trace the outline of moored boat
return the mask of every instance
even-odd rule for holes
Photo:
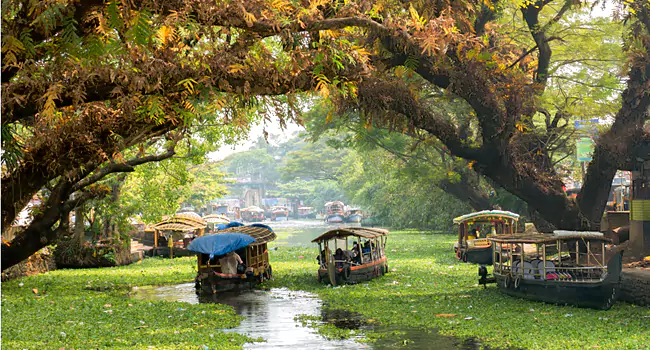
[[[581,307],[600,309],[609,309],[615,301],[620,287],[622,264],[622,251],[608,251],[606,244],[612,241],[599,232],[554,231],[554,234],[524,234],[497,236],[488,238],[494,245],[493,255],[494,263],[493,277],[487,277],[487,269],[483,266],[479,267],[480,284],[495,282],[500,291],[512,296],[556,304],[566,304]]]
[[[256,206],[252,206],[245,208],[240,211],[240,214],[243,221],[252,222],[260,222],[265,220],[264,210]]]
[[[298,207],[298,217],[303,219],[307,219],[308,218],[312,219],[316,218],[316,213],[312,207]]]
[[[289,213],[289,209],[285,206],[276,206],[271,208],[271,220],[274,221],[287,221],[288,219]]]
[[[325,204],[326,210],[326,216],[325,221],[328,223],[343,223],[345,219],[344,207],[344,203],[340,201],[332,201],[334,202],[329,202]]]
[[[187,248],[197,254],[198,273],[195,280],[197,292],[210,294],[214,294],[218,292],[240,288],[249,288],[273,276],[268,254],[267,243],[273,240],[277,237],[270,227],[260,224],[253,224],[249,226],[235,226],[231,222],[232,226],[218,231],[214,234],[196,238]],[[228,259],[235,259],[233,253],[239,256],[242,262],[234,267]]]
[[[362,220],[361,210],[357,208],[348,208],[345,213],[345,222],[348,223],[360,223]]]
[[[454,245],[454,249],[457,259],[467,262],[482,264],[492,264],[492,244],[487,238],[495,235],[512,234],[516,231],[516,225],[520,215],[509,211],[495,210],[486,210],[467,214],[456,218],[452,221],[459,226],[458,240]],[[483,233],[481,238],[481,229],[488,232]]]
[[[388,231],[383,229],[354,227],[356,228],[341,228],[330,230],[311,241],[318,244],[319,252],[317,259],[319,263],[319,267],[317,276],[318,280],[335,286],[344,283],[354,284],[378,277],[388,272],[387,258],[385,254],[385,247]]]

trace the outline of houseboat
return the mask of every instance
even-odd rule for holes
[[[495,235],[512,234],[516,232],[516,226],[520,215],[509,211],[495,210],[485,210],[464,215],[454,219],[453,223],[459,225],[458,240],[454,245],[454,249],[457,259],[466,262],[481,264],[492,264],[492,243],[487,238]]]
[[[345,283],[353,284],[369,280],[383,275],[388,272],[387,258],[385,254],[385,248],[388,232],[387,230],[374,228],[341,228],[329,230],[311,242],[318,244],[320,254],[317,258],[319,265],[317,276],[319,281],[335,286]]]
[[[487,238],[494,244],[493,257],[494,262],[493,277],[488,277],[487,268],[482,265],[479,269],[479,283],[485,285],[491,282],[496,283],[500,291],[512,296],[550,303],[598,309],[609,309],[614,303],[619,292],[622,266],[622,250],[608,250],[607,244],[612,241],[599,232],[554,231],[553,234],[521,234],[497,236]]]
[[[256,206],[251,206],[241,210],[240,213],[242,221],[251,222],[260,222],[265,220],[264,210]]]
[[[325,204],[326,212],[325,222],[329,223],[343,223],[345,218],[344,207],[343,202],[337,201],[332,201],[334,202],[329,202]]]
[[[298,207],[298,217],[304,219],[315,219],[316,217],[316,213],[312,207]]]
[[[220,230],[213,234],[195,238],[187,248],[197,254],[198,273],[194,283],[198,293],[213,294],[223,291],[241,288],[250,288],[272,277],[272,268],[269,261],[267,243],[275,239],[276,235],[270,227],[260,224],[254,224],[247,226],[234,226],[232,222],[230,227]],[[242,263],[236,263],[233,253],[240,257]]]
[[[274,221],[287,221],[288,219],[289,213],[289,209],[285,206],[275,206],[271,208],[271,220]]]
[[[348,208],[345,212],[345,217],[344,221],[347,223],[360,223],[362,220],[361,210],[356,208]]]
[[[145,237],[143,241],[147,243],[152,243],[153,247],[147,254],[151,256],[175,257],[182,256],[188,256],[192,254],[186,249],[191,240],[195,238],[203,235],[207,226],[207,222],[195,213],[187,212],[183,213],[178,213],[161,221],[149,227],[149,230],[145,230]],[[148,232],[151,232],[151,240],[148,239]]]

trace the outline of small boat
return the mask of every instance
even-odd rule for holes
[[[298,207],[298,217],[304,219],[315,219],[316,217],[316,213],[312,207]]]
[[[275,206],[271,208],[271,220],[274,221],[286,221],[288,220],[289,212],[288,208],[285,206]]]
[[[326,210],[326,216],[325,221],[328,223],[343,223],[345,219],[344,207],[344,203],[339,201],[332,201],[334,202],[329,202],[325,204]]]
[[[253,222],[260,222],[265,220],[264,211],[264,210],[256,206],[252,206],[245,208],[240,211],[242,221]]]
[[[457,259],[467,262],[482,264],[492,264],[492,244],[487,238],[495,235],[512,234],[516,231],[517,222],[520,216],[518,214],[507,211],[497,210],[485,210],[464,215],[453,219],[454,224],[459,224],[459,229],[458,240],[454,245],[454,249]],[[489,229],[489,233],[483,234],[483,238],[479,237],[481,227]]]
[[[484,265],[479,268],[479,283],[485,285],[492,282],[496,283],[500,291],[512,296],[550,303],[598,309],[609,309],[615,301],[620,287],[622,264],[622,251],[608,251],[605,244],[612,241],[599,232],[554,231],[553,234],[523,234],[496,236],[488,238],[494,245],[493,256],[494,262],[493,277],[487,277],[487,269]]]
[[[349,208],[345,213],[345,217],[344,221],[347,223],[360,223],[362,220],[361,210],[356,208]]]
[[[193,238],[203,235],[207,226],[207,222],[197,214],[192,212],[178,213],[170,217],[166,217],[162,221],[150,226],[152,231],[151,241],[149,241],[146,233],[143,241],[152,245],[153,247],[147,254],[152,256],[175,257],[193,255],[186,248]]]
[[[247,226],[235,226],[235,224],[242,224],[232,222],[227,228],[218,231],[214,234],[198,237],[189,244],[188,250],[197,253],[197,260],[198,270],[195,285],[198,293],[214,294],[218,292],[245,287],[250,288],[272,277],[272,268],[269,260],[267,244],[275,239],[276,235],[270,227],[262,224],[254,224]],[[236,271],[223,271],[221,263],[223,257],[234,251],[242,259],[243,263],[238,265]]]
[[[311,242],[318,244],[320,255],[316,258],[319,262],[318,280],[335,286],[344,283],[354,284],[378,277],[388,272],[387,258],[385,254],[385,247],[388,231],[383,229],[354,227],[356,228],[341,228],[329,230]]]

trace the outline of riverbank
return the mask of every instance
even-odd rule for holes
[[[273,254],[274,280],[267,283],[269,287],[286,287],[315,293],[331,308],[345,309],[359,314],[384,328],[414,328],[426,331],[435,329],[443,334],[463,338],[476,338],[484,345],[492,347],[506,347],[540,349],[590,348],[611,349],[641,349],[650,344],[650,308],[619,302],[609,311],[583,309],[567,306],[558,306],[512,298],[500,293],[493,284],[486,289],[477,287],[477,265],[458,263],[451,250],[456,235],[429,234],[416,231],[391,232],[388,240],[387,253],[392,272],[385,276],[360,285],[330,288],[316,281],[316,259],[317,251],[315,247],[279,247]],[[338,335],[342,333],[324,327],[323,332]],[[408,345],[408,337],[402,342]],[[370,338],[381,336],[369,334]]]
[[[129,294],[133,286],[174,284],[192,281],[195,276],[195,258],[157,259],[151,258],[139,264],[110,268],[84,269],[63,269],[2,283],[2,349],[98,349],[102,348],[123,349],[196,349],[206,347],[210,349],[238,349],[251,338],[235,333],[227,333],[219,329],[237,327],[241,319],[230,306],[217,304],[203,304],[191,305],[183,302],[145,301],[130,298]]]

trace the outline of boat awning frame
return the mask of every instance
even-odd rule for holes
[[[469,221],[476,222],[489,222],[495,220],[500,220],[507,219],[515,221],[519,220],[520,215],[509,211],[497,210],[485,210],[460,216],[453,219],[453,224],[458,224]]]
[[[350,236],[356,236],[369,239],[376,238],[388,235],[388,230],[376,228],[350,227],[348,228],[339,228],[328,231],[316,238],[312,240],[312,243],[316,243],[332,239],[333,238],[344,238]]]

